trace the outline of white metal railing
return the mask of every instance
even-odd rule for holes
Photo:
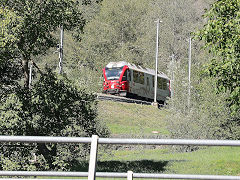
[[[129,139],[107,138],[100,138],[94,134],[92,138],[88,137],[56,137],[34,136],[0,136],[0,142],[11,142],[34,143],[91,143],[91,147],[89,164],[89,168],[88,172],[63,172],[41,171],[0,171],[0,176],[30,176],[65,177],[88,177],[88,180],[93,180],[97,177],[108,177],[115,178],[113,177],[124,178],[128,178],[126,179],[131,180],[134,178],[171,179],[198,179],[221,180],[240,180],[240,176],[211,175],[171,174],[159,174],[137,173],[133,173],[131,170],[126,173],[97,172],[96,173],[97,151],[98,144],[120,144],[143,145],[185,145],[208,146],[240,146],[240,141],[236,140],[198,140],[176,139]]]

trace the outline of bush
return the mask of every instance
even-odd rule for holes
[[[197,74],[192,77],[192,81],[191,94],[190,104],[188,104],[188,86],[186,76],[182,70],[178,70],[178,72],[176,72],[176,76],[174,88],[174,95],[168,102],[167,108],[170,114],[166,117],[169,123],[168,128],[171,134],[172,138],[185,139],[239,139],[240,137],[239,129],[240,129],[239,119],[240,119],[237,115],[233,115],[227,101],[226,101],[230,93],[221,93],[217,92],[217,84],[215,78],[204,77]],[[197,147],[185,147],[179,149],[189,151],[193,150]]]
[[[48,70],[46,74],[42,74],[39,80],[34,85],[31,90],[19,88],[14,94],[9,95],[6,101],[1,105],[0,122],[0,129],[1,135],[45,136],[50,136],[89,137],[94,134],[104,137],[108,136],[108,131],[103,125],[97,117],[96,107],[97,103],[93,94],[88,94],[83,90],[79,90],[73,86],[63,77],[58,78],[55,74]],[[55,169],[68,170],[74,167],[81,159],[85,158],[89,150],[89,146],[80,144],[17,144],[5,143],[0,145],[0,151],[3,152],[0,161],[0,169],[17,170],[25,170],[29,169],[44,170]]]

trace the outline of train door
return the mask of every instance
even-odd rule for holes
[[[132,92],[133,82],[133,72],[130,68],[128,71],[128,75],[127,79],[128,77],[129,87],[129,92],[131,93]]]
[[[128,77],[128,70],[126,70],[123,75],[122,80],[123,81],[127,81]]]
[[[122,77],[122,89],[128,91],[129,91],[129,69],[126,69]]]
[[[154,88],[155,82],[155,78],[152,74],[150,77],[150,89],[151,95],[151,99],[154,99]]]
[[[147,98],[149,98],[150,100],[151,96],[150,98],[151,94],[151,85],[150,78],[147,74],[146,79],[146,84],[147,94]]]

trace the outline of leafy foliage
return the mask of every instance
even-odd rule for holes
[[[2,5],[8,8],[14,10],[17,16],[21,17],[23,22],[22,24],[21,31],[18,35],[18,41],[17,46],[20,54],[24,57],[30,58],[32,55],[35,56],[39,54],[45,53],[48,48],[55,45],[55,40],[51,33],[57,29],[59,25],[63,25],[65,29],[70,29],[77,25],[81,26],[83,22],[81,15],[77,8],[77,2],[75,1],[56,0],[52,1],[46,1],[48,0],[40,1],[27,0],[21,1],[15,1],[3,0]]]
[[[134,44],[136,42],[137,38],[141,32],[138,26],[141,21],[141,17],[146,13],[146,8],[147,4],[145,0],[137,1],[129,1],[125,0],[116,2],[117,1],[103,1],[101,10],[98,16],[86,25],[84,29],[84,34],[81,45],[81,56],[79,60],[81,64],[86,64],[91,67],[98,67],[100,65],[113,60],[116,61],[122,60],[131,61],[135,59],[136,61],[139,54]]]
[[[2,4],[0,7],[0,18],[1,16],[0,23],[1,28],[0,37],[0,66],[2,62],[12,56],[14,57],[15,55],[15,50],[16,46],[15,46],[17,39],[18,34],[21,28],[21,25],[22,19],[18,16],[12,11],[6,8],[2,7]]]
[[[8,95],[14,92],[15,92],[15,90],[18,86],[18,82],[21,78],[22,76],[21,65],[18,61],[14,60],[5,60],[1,62],[0,69],[0,103],[4,103]]]
[[[240,30],[239,26],[240,14],[240,4],[239,0],[219,0],[212,5],[211,9],[206,12],[205,16],[208,20],[207,24],[198,32],[198,37],[205,42],[205,46],[215,56],[207,67],[206,71],[213,77],[217,77],[218,86],[218,90],[225,92],[228,90],[230,91],[229,102],[232,109],[234,113],[239,113],[240,107],[240,50],[239,46],[240,42]]]
[[[239,131],[240,125],[238,121],[240,115],[235,115],[231,114],[231,110],[225,99],[229,96],[229,92],[221,93],[217,93],[217,85],[216,80],[217,79],[202,75],[202,71],[203,67],[196,64],[192,64],[192,69],[194,69],[191,78],[191,93],[189,97],[188,91],[189,83],[188,85],[187,67],[182,66],[177,63],[177,66],[174,73],[175,77],[173,86],[174,92],[172,97],[168,101],[167,110],[169,113],[166,119],[169,123],[168,128],[173,138],[194,139],[239,139],[240,137]],[[179,150],[190,151],[194,150],[196,147],[188,146],[190,147],[180,147]]]
[[[169,128],[171,133],[173,137],[177,138],[210,139],[238,139],[240,136],[238,129],[239,129],[239,124],[234,121],[235,117],[231,116],[231,112],[225,100],[228,94],[229,93],[221,94],[217,94],[215,90],[216,85],[214,83],[214,79],[203,79],[199,85],[195,85],[194,92],[192,92],[191,101],[191,107],[189,108],[186,106],[188,97],[189,96],[185,95],[185,101],[181,92],[175,92],[175,96],[178,96],[169,101],[169,105],[171,114],[167,117],[170,119],[170,124]],[[182,104],[180,105],[175,102],[174,99],[178,99],[182,97]]]
[[[53,33],[61,24],[66,30],[71,29],[77,26],[81,29],[84,25],[84,21],[81,13],[78,8],[78,1],[70,0],[54,0],[50,1],[46,0],[41,1],[27,0],[16,1],[14,0],[1,0],[1,7],[4,9],[9,9],[15,13],[17,17],[20,17],[21,21],[21,27],[16,34],[16,40],[14,44],[16,51],[16,55],[11,58],[17,57],[21,59],[22,61],[24,76],[24,85],[27,89],[28,85],[29,79],[28,62],[38,55],[45,54],[48,49],[52,47],[56,46],[56,40],[53,35]],[[11,27],[7,27],[8,31]]]
[[[190,33],[198,26],[202,23],[201,13],[206,5],[203,1],[197,2],[193,0],[187,2],[183,0],[179,0],[177,3],[170,0],[160,1],[162,0],[154,0],[150,1],[146,0],[130,1],[126,0],[117,2],[112,0],[102,1],[102,5],[98,15],[90,21],[84,28],[81,43],[76,58],[78,61],[78,65],[79,71],[84,72],[87,68],[87,72],[91,72],[99,77],[102,72],[102,68],[110,61],[126,61],[137,64],[144,66],[142,67],[154,68],[155,64],[156,42],[156,20],[159,19],[161,20],[159,32],[159,70],[166,73],[170,59],[169,56],[175,53],[175,60],[185,63],[184,59],[187,57],[188,44],[186,40],[189,39]],[[102,79],[96,78],[92,81],[101,83]],[[96,87],[95,91],[99,91],[100,87]],[[202,5],[200,9],[198,3]],[[187,11],[185,7],[189,7]],[[85,78],[88,80],[91,78]]]
[[[205,16],[209,18],[208,23],[198,33],[198,37],[205,42],[205,47],[209,49],[210,54],[202,50],[200,51],[193,48],[191,81],[191,96],[188,95],[188,76],[186,72],[188,68],[186,63],[182,64],[183,63],[176,62],[173,73],[175,78],[173,84],[173,96],[168,103],[170,126],[168,127],[171,133],[172,137],[176,138],[211,139],[239,139],[240,137],[239,131],[240,127],[239,120],[238,106],[239,96],[232,96],[238,92],[239,74],[238,65],[239,59],[237,42],[239,41],[239,34],[235,34],[239,27],[235,21],[238,21],[236,16],[239,12],[237,1],[220,1],[215,2]],[[195,148],[189,147],[184,147],[183,150],[192,150]],[[211,63],[205,69],[204,64],[211,61]],[[196,56],[196,52],[201,54]],[[229,101],[225,101],[230,99],[230,107],[229,105]],[[193,43],[191,47],[195,47]]]
[[[63,25],[65,30],[69,30],[77,27],[77,31],[81,31],[85,23],[79,6],[86,4],[91,5],[86,1],[71,1],[67,0],[41,1],[34,1],[30,0],[20,1],[14,1],[2,0],[0,8],[1,24],[0,41],[1,45],[0,64],[1,73],[0,90],[1,99],[0,104],[0,130],[1,134],[6,135],[71,136],[89,136],[96,134],[103,136],[107,136],[108,132],[106,128],[102,126],[97,117],[95,96],[92,94],[87,94],[84,90],[80,90],[73,86],[64,78],[59,78],[49,70],[46,74],[42,74],[31,89],[21,87],[19,79],[24,75],[24,86],[27,87],[29,75],[28,62],[39,55],[45,54],[49,48],[56,46],[56,38],[54,34],[59,25]],[[86,157],[89,147],[85,145],[53,144],[11,144],[5,143],[0,146],[1,152],[6,152],[1,154],[0,161],[0,169],[15,170],[33,170],[62,169],[69,169],[76,165],[80,159]],[[23,73],[20,71],[23,67]],[[22,60],[22,64],[18,62]]]
[[[71,136],[69,137],[90,136],[96,134],[104,137],[108,135],[108,131],[100,122],[97,118],[95,95],[85,93],[84,90],[78,90],[63,79],[59,79],[49,69],[46,74],[42,74],[40,80],[35,84],[30,92],[25,89],[21,89],[15,94],[10,94],[6,102],[1,105],[0,131],[2,135],[16,135],[39,136]],[[10,162],[14,165],[14,169],[20,170],[33,169],[43,170],[50,169],[68,169],[73,168],[80,159],[86,157],[89,147],[85,145],[77,144],[33,144],[35,145],[24,144],[23,148],[15,144],[1,144],[0,148],[3,153],[1,160],[1,169],[7,169]],[[36,161],[32,163],[32,160],[35,155]]]

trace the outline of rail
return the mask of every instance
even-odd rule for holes
[[[125,97],[112,95],[106,94],[97,94],[97,98],[100,100],[108,100],[117,102],[121,102],[132,103],[146,105],[152,105],[152,102],[144,100],[136,99]]]
[[[139,173],[135,173],[130,171],[123,173],[101,172],[96,172],[97,150],[98,144],[111,144],[146,145],[185,145],[208,146],[240,146],[240,141],[234,140],[198,140],[176,139],[129,139],[107,138],[100,138],[93,134],[92,138],[88,137],[55,137],[33,136],[0,136],[0,142],[11,142],[34,143],[91,143],[91,147],[89,164],[89,168],[88,172],[63,172],[41,171],[0,171],[0,176],[30,176],[64,177],[88,177],[88,180],[93,180],[97,177],[124,178],[131,180],[134,178],[141,178],[164,179],[198,179],[221,180],[240,180],[240,176],[213,175],[175,174],[157,174]],[[5,177],[4,180],[8,180]]]

